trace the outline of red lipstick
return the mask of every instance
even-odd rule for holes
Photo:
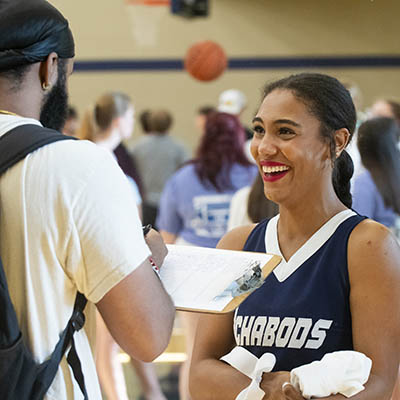
[[[264,172],[262,167],[279,167],[284,166],[282,167],[287,167],[287,165],[283,163],[272,161],[260,161],[260,165],[262,170],[262,176],[264,181],[267,182],[274,182],[282,178],[288,173],[289,169],[283,171],[269,172]]]

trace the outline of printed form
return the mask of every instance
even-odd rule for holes
[[[271,254],[217,249],[192,246],[167,245],[169,252],[160,270],[160,277],[166,290],[172,298],[177,309],[182,310],[202,312],[229,312],[236,308],[244,298],[261,285],[266,276],[280,263],[280,257]]]

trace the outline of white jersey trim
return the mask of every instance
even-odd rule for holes
[[[305,243],[294,253],[290,259],[286,261],[282,255],[279,245],[277,230],[277,226],[279,218],[279,214],[271,219],[268,223],[265,235],[265,242],[266,252],[278,255],[283,258],[278,266],[274,269],[274,273],[279,282],[282,282],[295,272],[304,262],[320,249],[333,234],[342,222],[343,222],[357,213],[349,209],[338,213],[329,220],[311,236],[309,240]]]

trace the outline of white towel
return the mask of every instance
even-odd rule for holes
[[[291,371],[291,384],[302,393],[303,397],[307,399],[314,397],[325,397],[339,393],[346,397],[350,397],[362,391],[368,379],[372,365],[372,361],[368,357],[361,353],[354,351],[339,351],[326,354],[320,361],[316,361],[296,368]]]
[[[372,364],[371,360],[363,354],[355,351],[339,351],[326,354],[320,361],[316,361],[293,369],[290,374],[290,382],[306,399],[331,396],[338,393],[342,394],[346,397],[350,397],[358,393],[364,389],[364,385],[368,380]],[[221,360],[226,362],[247,376],[252,380],[251,384],[246,388],[237,396],[236,400],[262,400],[265,394],[259,386],[264,372],[271,372],[275,365],[276,359],[272,353],[264,353],[260,359],[259,359],[243,347],[237,346],[228,354],[222,357]]]
[[[250,378],[252,381],[249,386],[242,391],[236,398],[236,400],[262,400],[265,394],[263,390],[259,386],[264,372],[271,372],[276,362],[275,356],[271,353],[264,353],[259,359],[243,347],[237,346],[230,353],[220,358],[224,361]]]

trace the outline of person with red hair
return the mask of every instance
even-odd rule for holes
[[[216,112],[208,116],[204,133],[200,141],[195,158],[187,163],[168,180],[162,194],[157,224],[164,239],[168,243],[184,243],[205,247],[215,247],[221,237],[226,233],[230,202],[234,193],[243,187],[249,185],[257,174],[256,167],[247,158],[243,149],[243,144],[245,140],[245,132],[237,117],[228,113]]]

